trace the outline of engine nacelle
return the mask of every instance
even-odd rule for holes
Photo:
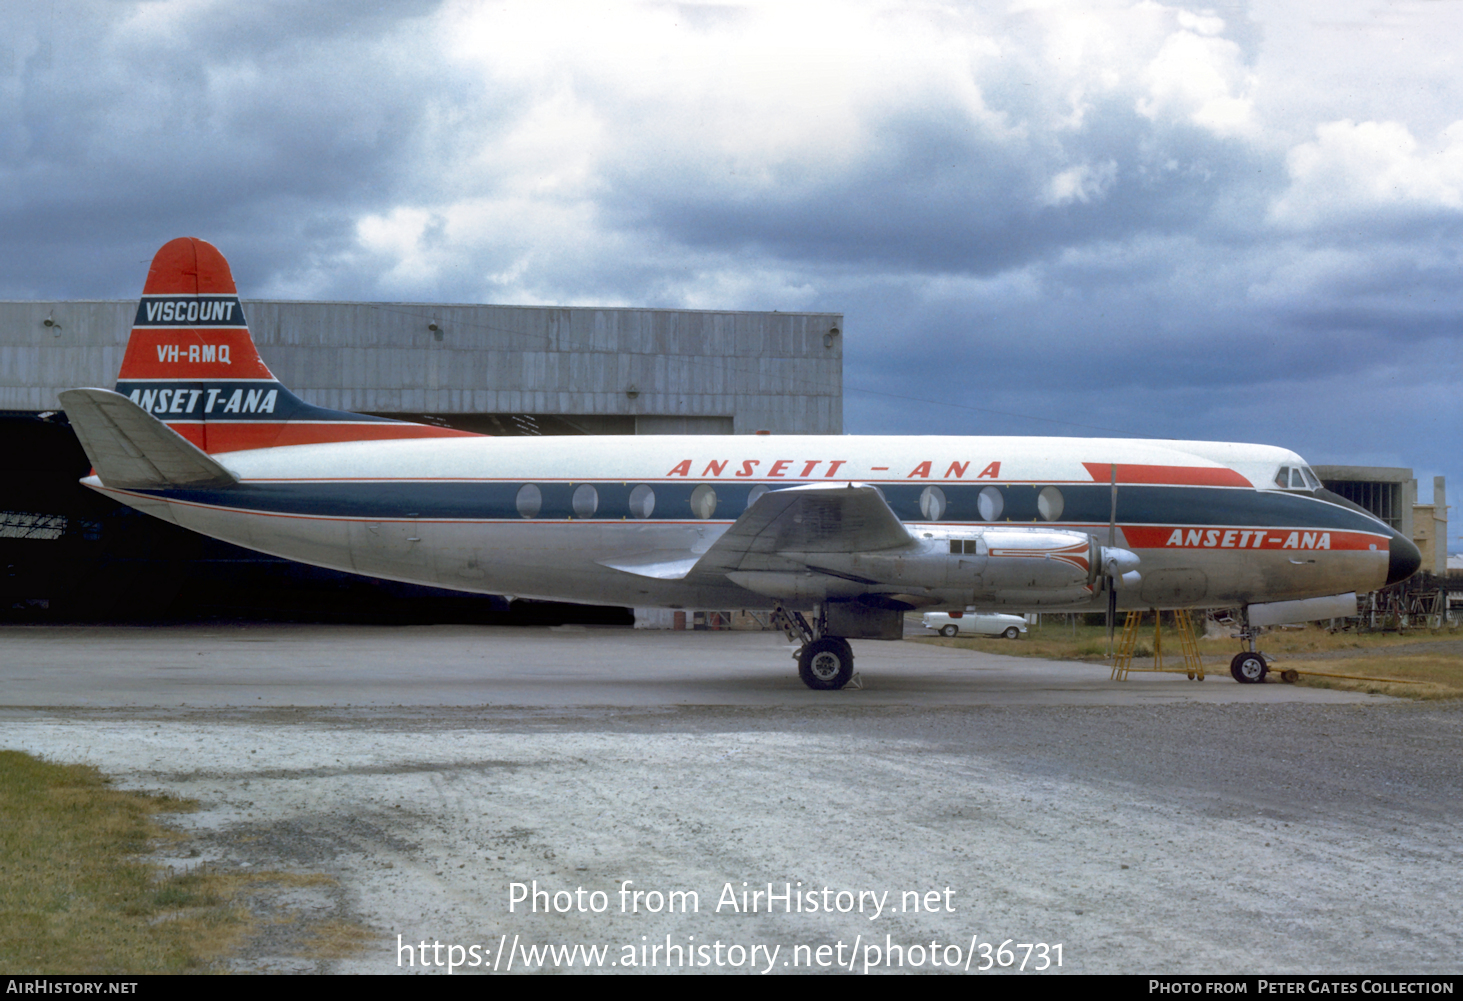
[[[839,601],[877,593],[902,596],[906,604],[988,605],[994,607],[1073,607],[1090,603],[1098,589],[1101,574],[1137,565],[1138,558],[1129,551],[1103,547],[1089,534],[1072,530],[1004,525],[972,528],[919,525],[910,527],[916,538],[913,544],[869,553],[809,552],[779,551],[775,558],[796,565],[799,569],[738,570],[727,575],[733,582],[761,594],[793,602]]]
[[[914,545],[871,553],[805,553],[785,552],[778,554],[839,580],[826,584],[828,596],[850,593],[858,584],[890,587],[988,594],[1053,592],[1069,602],[1076,600],[1078,591],[1089,598],[1107,552],[1087,533],[1057,529],[1004,526],[960,528],[912,526],[918,537]]]

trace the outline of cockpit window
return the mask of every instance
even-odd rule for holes
[[[1321,487],[1321,483],[1312,471],[1307,467],[1297,467],[1281,466],[1275,479],[1276,485],[1282,489],[1288,489],[1312,491]]]

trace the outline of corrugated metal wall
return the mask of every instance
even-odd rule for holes
[[[518,413],[636,417],[641,430],[691,429],[823,434],[842,433],[842,316],[837,314],[420,304],[243,301],[259,351],[276,376],[308,402],[345,410],[378,413]],[[136,305],[135,300],[111,301],[0,302],[0,409],[40,411],[58,408],[57,392],[68,387],[114,384]]]

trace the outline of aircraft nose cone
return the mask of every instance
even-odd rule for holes
[[[1391,585],[1407,579],[1417,572],[1420,567],[1422,559],[1420,551],[1416,545],[1398,533],[1394,532],[1390,544],[1389,569],[1386,584]]]

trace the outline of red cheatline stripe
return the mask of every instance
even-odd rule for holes
[[[1133,549],[1154,549],[1171,551],[1204,549],[1263,550],[1283,550],[1298,552],[1320,550],[1369,551],[1373,549],[1381,553],[1389,552],[1388,540],[1380,534],[1329,529],[1173,526],[1122,526],[1123,537]]]
[[[1150,484],[1253,487],[1248,479],[1231,469],[1220,467],[1198,467],[1117,463],[1117,479],[1120,484]],[[1083,462],[1084,467],[1095,482],[1110,482],[1112,463]]]

